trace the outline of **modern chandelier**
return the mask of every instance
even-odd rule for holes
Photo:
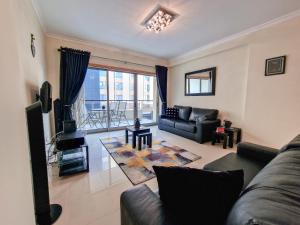
[[[153,31],[156,33],[158,33],[164,29],[174,20],[177,15],[176,14],[165,9],[160,6],[157,6],[147,17],[144,21],[143,24],[149,31]]]

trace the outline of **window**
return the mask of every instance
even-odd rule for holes
[[[104,81],[100,81],[99,85],[100,83],[100,89],[104,89],[105,87],[105,82]]]
[[[116,100],[123,100],[123,95],[116,95]]]
[[[123,83],[117,83],[116,86],[116,90],[123,90]]]
[[[138,74],[133,71],[131,72],[124,72],[102,69],[88,68],[80,97],[78,100],[75,117],[79,124],[84,124],[83,129],[87,130],[92,129],[105,129],[113,127],[119,127],[133,125],[134,123],[135,116],[140,117],[142,124],[151,124],[156,122],[156,118],[158,114],[159,108],[157,102],[157,96],[156,77],[150,75]],[[126,104],[125,114],[126,118],[122,117],[119,123],[109,122],[105,116],[113,116],[114,111],[102,113],[102,111],[93,119],[101,121],[102,126],[97,126],[97,127],[92,124],[86,123],[85,118],[81,113],[85,113],[85,110],[95,110],[111,108],[116,110],[119,103]],[[82,108],[82,103],[85,104]]]
[[[100,100],[107,100],[107,95],[101,94],[100,96]]]
[[[115,72],[115,74],[114,72],[115,78],[123,78],[123,74],[119,72]]]

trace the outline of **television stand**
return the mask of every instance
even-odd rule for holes
[[[74,131],[76,132],[62,134],[56,144],[56,148],[59,154],[58,158],[59,172],[59,176],[62,176],[74,174],[81,172],[89,172],[89,153],[88,146],[85,140],[85,133],[81,131]]]

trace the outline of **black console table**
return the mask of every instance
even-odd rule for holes
[[[76,131],[71,133],[63,133],[58,139],[56,143],[56,149],[58,152],[59,176],[69,175],[81,172],[89,172],[89,153],[88,146],[85,139],[85,133],[82,131]]]

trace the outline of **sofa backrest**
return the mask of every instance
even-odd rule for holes
[[[218,116],[218,110],[214,109],[196,108],[192,108],[192,112],[191,112],[189,120],[192,121],[196,121],[197,119],[201,121],[206,120],[216,120]]]
[[[281,153],[288,150],[295,148],[300,148],[300,134],[299,134],[286,145],[281,148],[280,153]]]
[[[189,120],[192,109],[192,107],[186,106],[174,105],[174,108],[178,108],[179,109],[178,116],[179,119],[187,121]]]
[[[300,181],[299,177],[300,171],[300,148],[290,148],[289,150],[277,155],[272,161],[257,174],[243,192],[240,197],[231,210],[227,219],[226,225],[255,224],[299,224],[300,218]]]
[[[218,116],[218,113],[219,111],[215,109],[197,108],[193,108],[189,106],[186,106],[174,105],[174,108],[178,108],[179,109],[178,118],[182,120],[188,121],[205,120],[216,120]]]

